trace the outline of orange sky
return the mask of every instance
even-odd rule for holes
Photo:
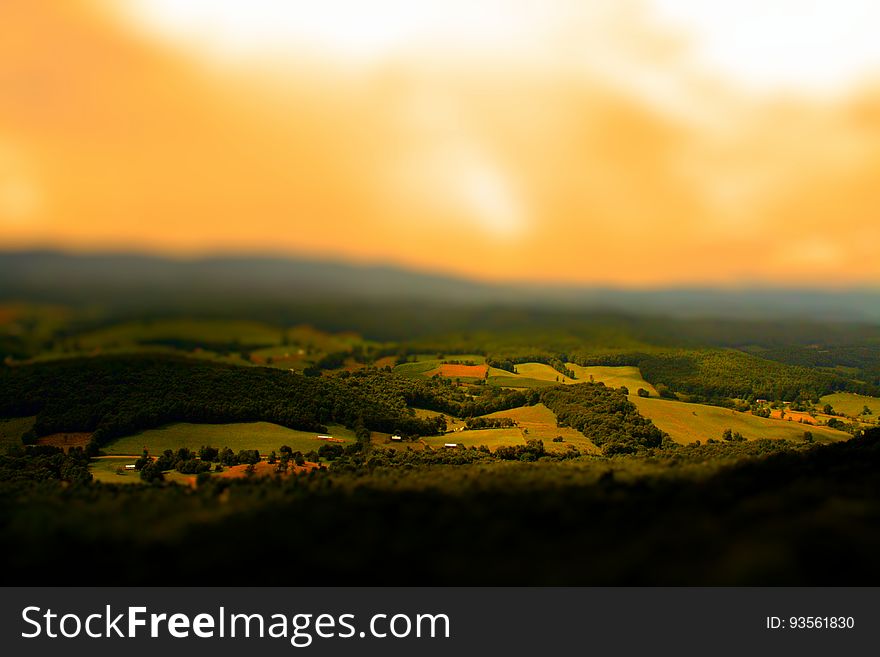
[[[699,283],[880,284],[880,84],[871,84],[875,54],[850,46],[829,66],[784,61],[713,38],[712,16],[688,26],[663,15],[663,3],[501,2],[474,14],[470,3],[434,3],[433,14],[406,13],[413,3],[390,4],[381,15],[312,12],[299,15],[270,0],[202,3],[214,23],[204,29],[205,16],[170,14],[167,1],[132,0],[124,11],[108,0],[4,0],[0,5],[0,245],[7,248],[54,246],[77,250],[124,249],[189,255],[215,252],[292,253],[396,264],[484,278],[636,285]],[[819,16],[812,25],[767,41],[789,58],[828,22]]]

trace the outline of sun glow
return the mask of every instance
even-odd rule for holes
[[[134,24],[159,35],[208,49],[216,55],[228,57],[284,56],[309,50],[361,64],[397,54],[427,50],[517,54],[535,60],[560,49],[570,55],[594,56],[590,42],[598,38],[593,27],[635,15],[678,36],[689,45],[689,65],[707,74],[717,74],[756,90],[826,91],[844,88],[880,73],[880,39],[876,39],[876,27],[880,22],[880,5],[872,0],[716,0],[646,0],[639,2],[492,0],[478,2],[422,0],[326,0],[320,3],[296,0],[131,0],[122,7]],[[558,66],[560,58],[550,58]]]
[[[309,48],[329,56],[371,60],[387,56],[395,51],[418,49],[435,46],[491,49],[520,40],[536,27],[534,20],[540,13],[533,2],[491,0],[486,2],[399,0],[376,0],[372,2],[345,0],[327,0],[320,2],[293,0],[150,0],[134,0],[126,7],[138,25],[189,43],[197,42],[218,54],[236,56],[289,55]]]

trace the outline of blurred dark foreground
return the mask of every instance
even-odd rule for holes
[[[411,468],[401,475],[320,473],[287,479],[216,481],[194,489],[173,485],[139,486],[73,485],[50,481],[32,482],[22,464],[5,457],[4,467],[15,467],[20,476],[5,481],[1,511],[4,584],[53,585],[254,585],[258,584],[327,585],[864,585],[880,583],[880,429],[846,442],[746,459],[708,476],[649,475],[620,480],[611,469],[595,479],[563,464],[513,464]]]

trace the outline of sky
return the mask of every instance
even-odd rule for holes
[[[217,253],[283,254],[396,265],[490,280],[641,286],[758,284],[837,287],[880,284],[880,57],[880,4],[869,0],[621,0],[342,1],[238,0],[1,0],[0,5],[0,249],[52,247],[75,251],[124,250],[188,257]]]

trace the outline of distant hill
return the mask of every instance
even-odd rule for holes
[[[585,310],[688,317],[755,319],[798,319],[880,323],[880,287],[838,290],[748,287],[740,289],[684,287],[655,289],[619,289],[579,286],[546,286],[531,284],[495,284],[380,265],[361,265],[305,258],[222,256],[186,259],[123,253],[74,254],[42,250],[0,252],[0,300],[21,300],[81,304],[101,304],[116,307],[188,307],[233,301],[239,303],[292,302],[303,303],[347,300],[366,302],[412,302],[459,305],[487,304],[573,311]]]

